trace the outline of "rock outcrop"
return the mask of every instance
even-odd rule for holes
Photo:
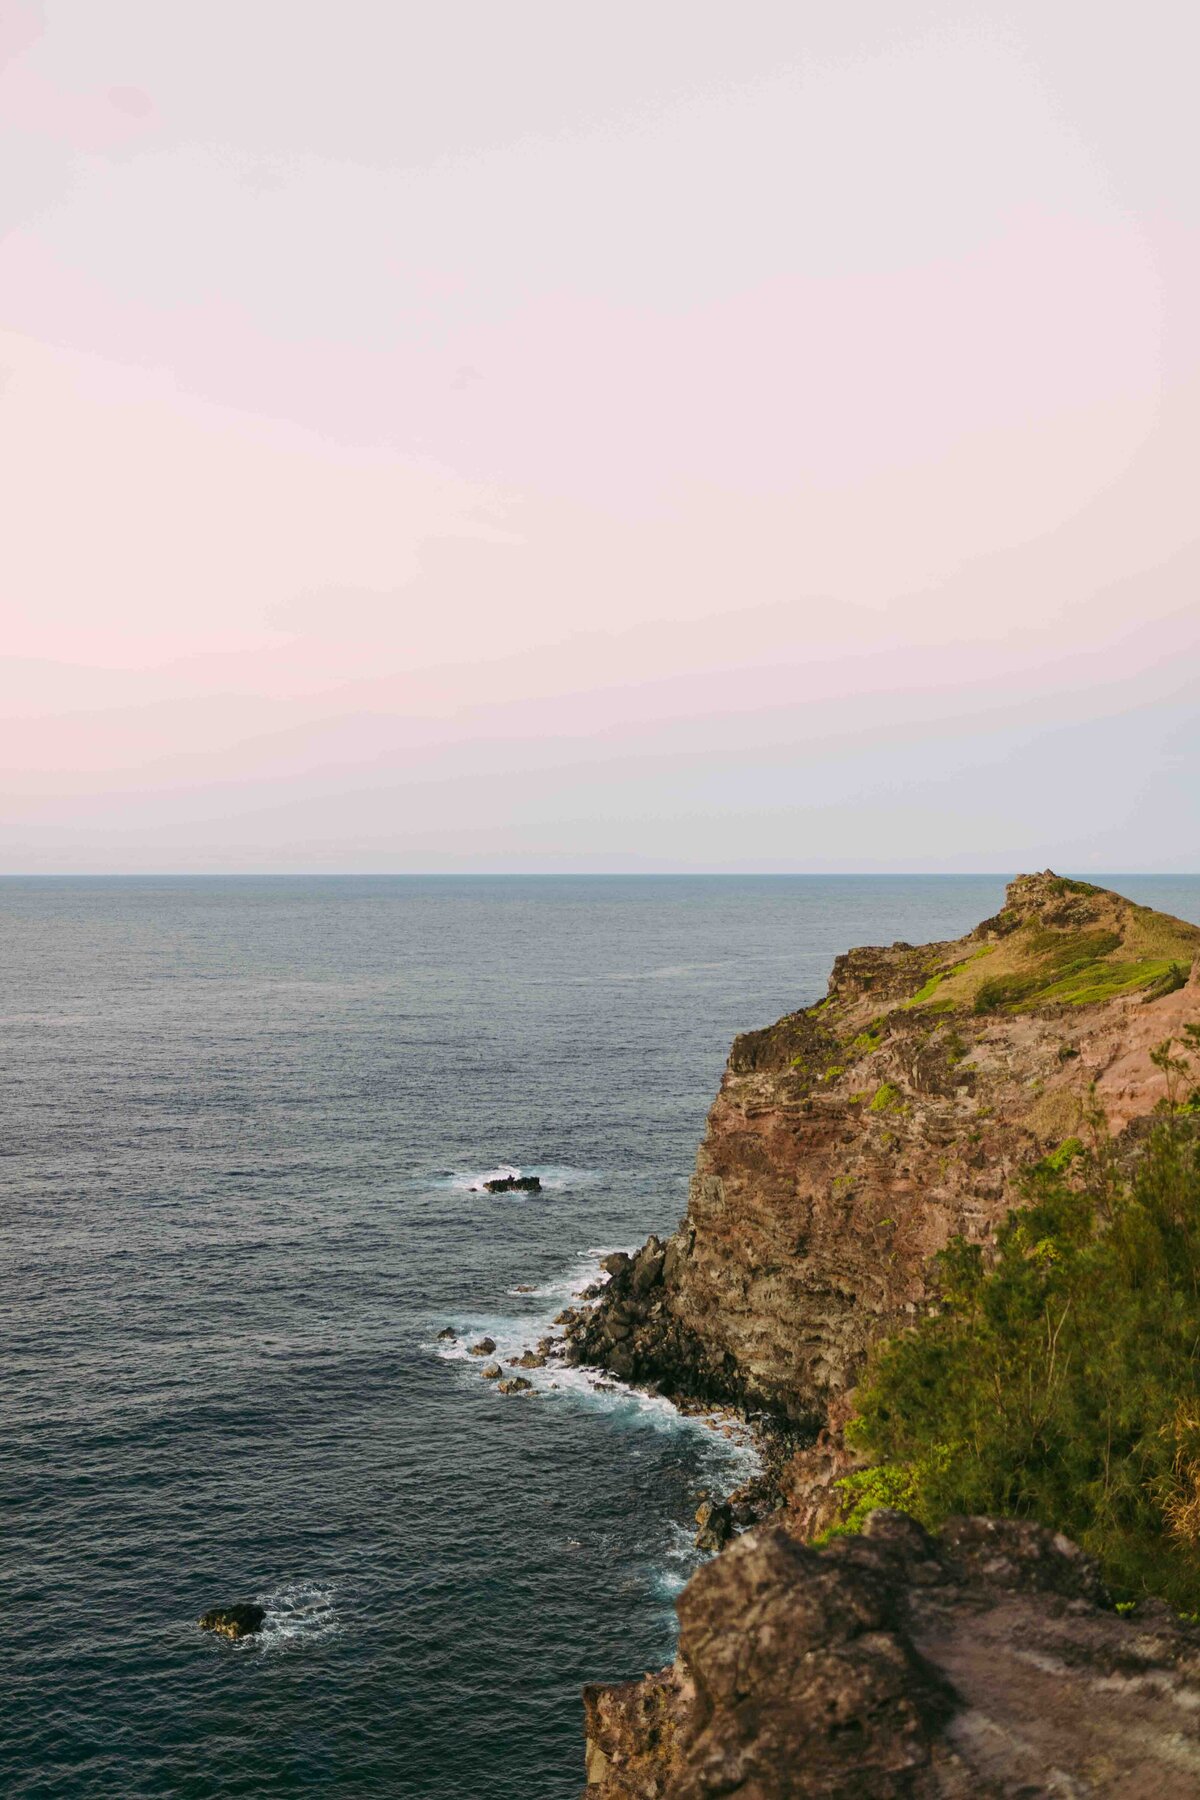
[[[936,1540],[900,1513],[871,1514],[865,1532],[814,1552],[777,1524],[747,1534],[695,1576],[679,1600],[680,1644],[675,1665],[638,1683],[585,1689],[588,1800],[880,1800],[1039,1800],[1053,1795],[1119,1800],[1191,1800],[1200,1790],[1200,1633],[1151,1602],[1125,1618],[1113,1610],[1092,1563],[1070,1542],[1026,1523],[980,1519],[951,1520]]]
[[[210,1609],[198,1621],[201,1628],[233,1640],[256,1634],[261,1631],[265,1618],[265,1608],[253,1603],[238,1603],[227,1607]]]
[[[696,1164],[686,1218],[668,1242],[652,1238],[636,1256],[609,1258],[609,1283],[596,1308],[567,1319],[570,1356],[680,1397],[733,1402],[812,1432],[824,1424],[831,1404],[852,1386],[868,1344],[916,1313],[927,1300],[929,1259],[955,1234],[986,1241],[1015,1201],[1014,1178],[1020,1169],[1083,1130],[1091,1093],[1116,1133],[1151,1113],[1164,1085],[1149,1052],[1200,1014],[1200,929],[1091,886],[1045,873],[1014,880],[1001,913],[956,942],[857,949],[838,957],[823,1001],[736,1039]]]
[[[586,1689],[589,1794],[597,1800],[805,1800],[955,1800],[1062,1795],[1177,1800],[1200,1793],[1200,1634],[1151,1604],[1125,1619],[1110,1608],[1092,1565],[1066,1540],[1014,1521],[953,1521],[935,1542],[899,1514],[874,1513],[865,1534],[808,1547],[839,1518],[839,1482],[856,1464],[842,1436],[865,1351],[931,1303],[930,1260],[954,1235],[985,1243],[1018,1200],[1022,1169],[1104,1126],[1119,1148],[1139,1142],[1167,1085],[1154,1049],[1200,1021],[1200,929],[1051,871],[1012,882],[1002,911],[957,942],[858,949],[837,958],[824,1000],[735,1041],[697,1160],[686,1217],[672,1237],[605,1259],[606,1286],[563,1316],[569,1357],[659,1389],[685,1404],[723,1402],[763,1416],[772,1457],[764,1478],[698,1517],[705,1546],[714,1549],[752,1518],[772,1517],[716,1554],[679,1597],[680,1653],[673,1667],[624,1686]]]

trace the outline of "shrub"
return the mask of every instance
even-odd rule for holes
[[[1068,1533],[1097,1556],[1115,1592],[1129,1599],[1152,1592],[1187,1610],[1200,1607],[1200,1136],[1182,1098],[1180,1076],[1133,1172],[1123,1176],[1102,1129],[1090,1149],[1071,1139],[1030,1174],[1025,1185],[1026,1208],[1011,1213],[987,1262],[981,1246],[956,1239],[938,1260],[939,1304],[919,1325],[875,1349],[857,1394],[858,1416],[847,1434],[875,1463],[847,1492],[848,1523],[859,1515],[866,1492],[904,1494],[906,1509],[931,1526],[955,1511],[1029,1517]],[[1163,1046],[1169,1075],[1187,1065]]]

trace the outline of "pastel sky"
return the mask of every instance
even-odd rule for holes
[[[6,0],[0,8],[0,578],[3,594],[0,868],[10,871],[1197,868],[1200,864],[1200,445],[1200,10],[1169,0],[1013,3],[769,0],[204,0]]]

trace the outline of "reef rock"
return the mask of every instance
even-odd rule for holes
[[[935,1539],[898,1512],[871,1514],[865,1532],[813,1551],[778,1524],[749,1532],[695,1575],[679,1599],[680,1650],[673,1666],[640,1682],[585,1689],[588,1800],[880,1800],[1037,1800],[1057,1796],[1112,1800],[1193,1800],[1200,1787],[1200,1631],[1151,1602],[1125,1618],[1115,1612],[1092,1564],[1070,1541],[1023,1522],[953,1519]]]
[[[259,1633],[265,1620],[265,1609],[257,1604],[239,1603],[228,1607],[210,1609],[198,1621],[200,1628],[234,1640]]]
[[[534,1193],[541,1192],[542,1185],[539,1176],[508,1176],[486,1180],[483,1184],[486,1191],[492,1194],[515,1192],[527,1192]]]
[[[625,1380],[658,1384],[668,1395],[757,1407],[810,1433],[824,1425],[830,1405],[852,1386],[868,1345],[915,1314],[926,1302],[929,1259],[955,1234],[986,1241],[1016,1199],[1013,1182],[1020,1169],[1081,1131],[1091,1083],[1115,1133],[1145,1119],[1164,1092],[1164,1077],[1149,1059],[1154,1046],[1200,1016],[1200,929],[1087,884],[1047,873],[1015,879],[1002,912],[956,942],[856,949],[836,959],[825,1000],[736,1039],[698,1156],[686,1218],[668,1242],[653,1238],[636,1254],[606,1257],[607,1284],[595,1306],[564,1315],[572,1360],[601,1365]]]

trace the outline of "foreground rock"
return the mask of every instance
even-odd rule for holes
[[[1200,1633],[1153,1603],[1125,1619],[1113,1611],[1092,1563],[1069,1541],[1022,1522],[973,1519],[952,1520],[936,1540],[901,1514],[873,1513],[864,1532],[814,1552],[778,1525],[749,1533],[698,1573],[679,1598],[680,1650],[674,1666],[639,1683],[585,1689],[588,1800],[706,1800],[729,1794],[752,1800],[1028,1800],[1057,1795],[1112,1800],[1192,1800],[1200,1790]]]
[[[637,1255],[606,1258],[609,1283],[594,1309],[563,1313],[573,1360],[602,1365],[623,1379],[656,1384],[671,1396],[760,1408],[810,1434],[825,1423],[830,1403],[852,1386],[868,1344],[911,1319],[928,1298],[928,1260],[955,1234],[986,1241],[1014,1202],[1018,1171],[1079,1132],[1091,1082],[1115,1132],[1138,1132],[1164,1093],[1164,1074],[1151,1063],[1152,1048],[1200,1017],[1200,929],[1133,904],[1115,894],[1047,873],[1013,881],[1003,911],[957,942],[856,949],[837,959],[824,1001],[736,1039],[698,1156],[686,1218],[668,1242],[652,1237]]]
[[[226,1608],[214,1608],[205,1613],[198,1622],[201,1628],[233,1640],[256,1634],[261,1630],[265,1617],[265,1609],[255,1604],[240,1603]]]
[[[496,1349],[495,1340],[489,1337],[484,1337],[475,1344],[469,1347],[468,1354],[479,1357],[492,1355]]]
[[[515,1177],[502,1177],[486,1180],[483,1185],[487,1192],[494,1194],[513,1192],[526,1192],[535,1193],[543,1191],[539,1176],[517,1176]]]

